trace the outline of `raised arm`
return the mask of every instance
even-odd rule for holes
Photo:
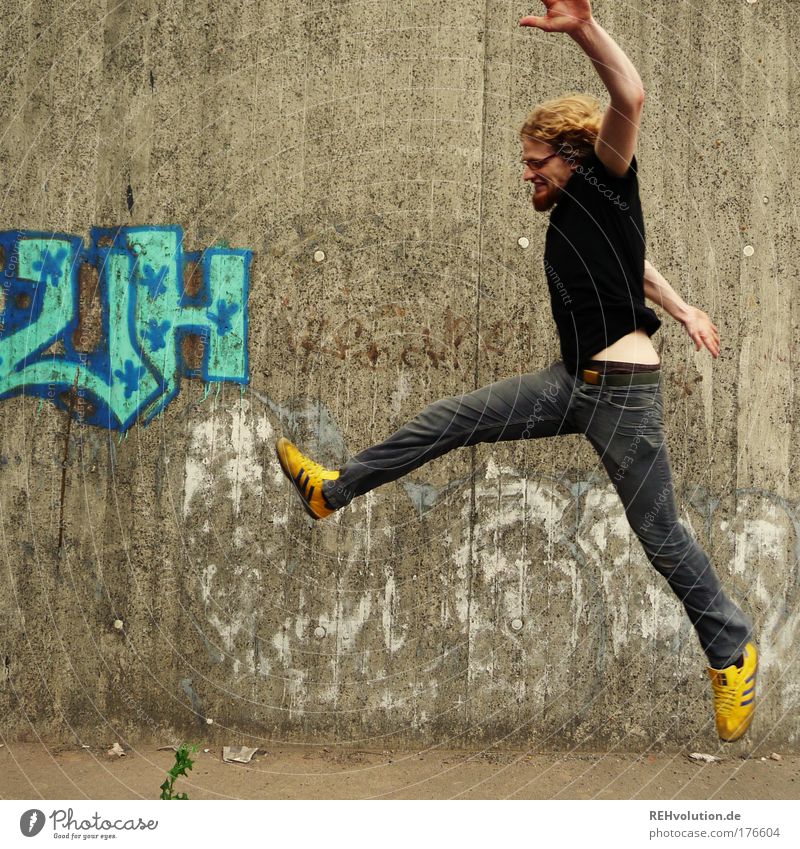
[[[644,293],[646,298],[666,310],[668,314],[683,325],[695,345],[697,352],[704,345],[710,352],[714,358],[718,357],[720,350],[720,336],[717,328],[706,313],[698,308],[688,305],[674,290],[662,275],[646,260],[644,275]]]
[[[644,97],[643,84],[636,69],[624,52],[611,37],[593,18],[589,0],[542,0],[548,12],[543,17],[530,16],[520,19],[520,25],[534,27],[550,32],[564,32],[571,36],[591,60],[610,95],[610,104],[604,115],[595,148],[597,155],[612,174],[623,176],[628,170],[636,148]]]

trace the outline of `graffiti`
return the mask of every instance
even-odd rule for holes
[[[163,410],[179,391],[180,377],[197,377],[206,382],[248,383],[247,304],[251,251],[214,246],[201,252],[185,252],[181,227],[93,228],[88,249],[79,236],[19,231],[0,232],[0,258],[3,268],[0,314],[0,399],[22,394],[46,399],[85,423],[125,431],[139,419],[144,425]],[[96,339],[87,345],[86,314],[90,313],[94,295],[84,283],[94,269],[99,303]]]

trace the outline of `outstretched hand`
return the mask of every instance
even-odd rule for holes
[[[683,323],[686,330],[695,345],[697,352],[704,345],[710,352],[714,358],[718,357],[720,350],[720,338],[718,328],[712,322],[709,316],[703,311],[695,307],[689,307],[689,315]]]
[[[548,12],[545,16],[529,16],[522,18],[519,22],[520,26],[536,27],[548,32],[559,32],[570,33],[579,29],[592,19],[590,0],[542,0]]]

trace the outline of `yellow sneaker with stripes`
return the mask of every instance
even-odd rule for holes
[[[741,668],[735,664],[723,669],[708,668],[708,672],[713,688],[716,725],[719,738],[726,742],[733,742],[743,736],[749,728],[754,715],[756,692],[756,677],[758,661],[756,646],[748,642],[743,653]]]
[[[277,442],[276,451],[280,465],[287,478],[291,481],[301,498],[306,511],[315,521],[324,518],[334,512],[323,496],[322,485],[324,481],[337,479],[340,473],[323,467],[301,453],[293,443],[282,437]]]

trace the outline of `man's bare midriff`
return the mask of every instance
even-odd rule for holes
[[[660,360],[648,334],[643,330],[636,330],[621,338],[611,345],[590,357],[594,360],[609,360],[645,364],[658,364]]]

